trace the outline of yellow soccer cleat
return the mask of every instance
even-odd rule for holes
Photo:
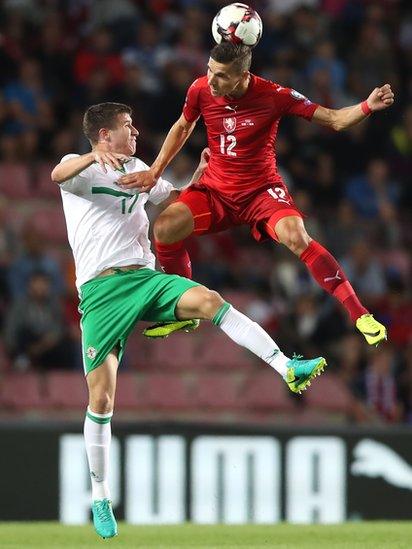
[[[159,338],[166,338],[171,334],[178,331],[190,332],[196,330],[201,322],[196,319],[192,319],[188,320],[179,321],[158,323],[147,328],[142,332],[146,337],[154,339]]]
[[[372,314],[365,314],[357,319],[356,324],[357,329],[362,333],[369,345],[373,345],[378,346],[382,341],[387,340],[387,332],[385,326],[377,321]]]

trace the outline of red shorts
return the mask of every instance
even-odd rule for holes
[[[195,184],[184,190],[176,201],[186,204],[191,211],[194,219],[194,234],[199,235],[224,231],[230,227],[240,225],[249,225],[253,237],[259,242],[270,237],[278,240],[274,229],[277,222],[284,217],[291,216],[303,217],[302,213],[297,208],[286,187],[281,183],[277,183],[272,186],[253,195],[247,205],[238,205],[228,201],[223,196],[200,184]]]

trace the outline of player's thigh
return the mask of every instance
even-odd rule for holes
[[[202,235],[211,232],[217,232],[224,230],[228,227],[228,216],[224,206],[216,196],[213,196],[207,188],[189,188],[183,192],[174,204],[184,204],[190,210],[193,221],[193,233],[196,235]]]
[[[106,413],[112,411],[115,397],[117,373],[119,363],[118,358],[118,349],[113,349],[106,357],[104,361],[98,366],[88,373],[86,379],[89,392],[89,405],[94,412],[99,413]]]
[[[181,320],[196,318],[212,320],[215,315],[225,302],[222,297],[218,293],[203,286],[197,286],[189,289],[181,295],[176,307],[176,317]]]
[[[177,311],[177,305],[182,295],[190,289],[200,285],[196,282],[181,276],[167,274],[156,271],[152,271],[150,284],[146,286],[144,294],[141,294],[141,299],[144,303],[144,309],[143,313],[140,317],[141,320],[151,322],[172,322],[178,320]]]
[[[168,206],[159,216],[156,220],[154,226],[154,235],[156,240],[165,244],[170,244],[177,242],[186,238],[192,234],[195,225],[193,215],[190,209],[185,203],[177,201]]]
[[[283,184],[279,182],[275,186],[262,191],[253,198],[244,209],[242,213],[242,222],[248,224],[251,228],[252,235],[258,242],[269,237],[279,242],[280,240],[275,230],[279,220],[288,217],[297,217],[301,218],[302,215],[293,200],[287,189]]]

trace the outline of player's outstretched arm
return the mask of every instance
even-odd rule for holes
[[[120,186],[127,189],[136,188],[143,192],[149,192],[152,187],[156,184],[157,180],[162,174],[165,169],[182,147],[192,132],[197,122],[188,122],[182,114],[175,124],[171,128],[166,138],[156,159],[153,163],[149,170],[128,174],[120,178],[118,182]]]
[[[110,166],[114,169],[121,169],[122,163],[129,159],[127,156],[119,153],[114,153],[104,150],[99,145],[94,149],[88,153],[68,159],[56,165],[51,174],[51,180],[59,184],[76,176],[88,167],[95,162],[99,163],[105,173],[107,173],[106,164]]]
[[[202,151],[199,163],[194,173],[188,186],[195,183],[200,179],[204,172],[208,164],[210,157],[210,149],[206,147]]]
[[[328,126],[337,131],[344,130],[360,122],[372,113],[383,110],[391,106],[394,101],[394,96],[390,84],[385,85],[374,89],[366,100],[359,104],[349,107],[335,110],[319,106],[313,115],[312,120],[322,125]]]

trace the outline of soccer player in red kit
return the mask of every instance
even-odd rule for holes
[[[389,84],[374,89],[366,100],[360,104],[336,110],[326,108],[314,103],[296,91],[264,79],[250,73],[251,53],[250,47],[223,42],[211,50],[207,75],[196,80],[189,88],[182,114],[170,130],[156,159],[149,170],[124,176],[118,181],[121,186],[148,192],[189,137],[200,115],[206,125],[210,159],[200,180],[181,193],[180,197],[160,214],[154,225],[155,244],[159,263],[165,272],[191,277],[191,264],[184,242],[190,234],[200,235],[224,230],[231,226],[248,224],[254,238],[259,241],[268,237],[286,246],[303,261],[318,284],[341,303],[369,344],[376,345],[386,338],[386,330],[361,303],[338,262],[322,245],[311,238],[306,231],[302,217],[276,167],[275,143],[279,121],[285,115],[299,116],[337,130],[344,130],[362,121],[373,112],[385,109],[393,103],[394,95]],[[166,335],[166,331],[157,334],[156,330],[146,335]]]

